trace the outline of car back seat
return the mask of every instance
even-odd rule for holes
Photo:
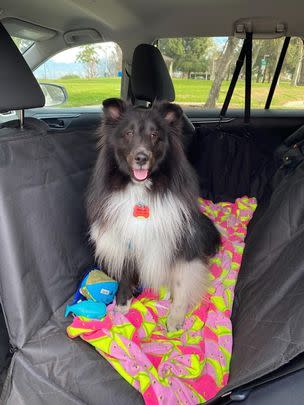
[[[22,130],[15,124],[0,128],[0,297],[13,354],[0,401],[2,405],[109,404],[142,404],[142,398],[92,347],[79,340],[72,341],[67,337],[65,329],[70,320],[64,318],[64,307],[73,294],[82,270],[94,260],[87,239],[87,227],[84,206],[85,190],[97,155],[95,134],[90,132],[48,133],[42,127],[39,131],[26,121]],[[0,25],[0,54],[5,50],[5,58],[1,57],[0,72],[0,112],[9,109],[21,109],[41,106],[44,101],[40,88],[30,70],[4,28]],[[11,78],[6,74],[11,71]],[[18,76],[23,79],[18,83]]]
[[[246,243],[242,264],[235,291],[235,297],[232,317],[234,340],[229,383],[211,403],[216,404],[232,404],[241,402],[245,405],[258,404],[299,405],[299,398],[303,398],[303,386],[301,382],[304,366],[304,313],[303,309],[304,293],[304,151],[303,136],[304,132],[303,128],[296,133],[302,138],[291,135],[279,149],[276,154],[277,171],[266,188],[264,195],[251,224]],[[294,139],[294,144],[289,143],[289,139]]]
[[[87,240],[83,199],[96,154],[94,135],[87,132],[47,134],[43,129],[34,129],[25,122],[25,128],[9,127],[0,130],[0,296],[10,340],[14,353],[0,401],[3,405],[59,405],[142,404],[142,398],[92,347],[79,340],[69,340],[64,332],[69,320],[64,318],[65,305],[72,295],[83,268],[93,261]],[[228,399],[227,390],[232,391],[271,372],[287,363],[304,351],[303,308],[304,295],[303,258],[304,246],[304,214],[302,201],[304,196],[304,163],[301,163],[278,183],[263,214],[248,237],[244,260],[236,292],[237,299],[234,310],[234,346],[229,385],[221,392]],[[6,84],[6,91],[10,91],[10,104],[5,108],[6,94],[0,90],[0,111],[41,106],[42,98],[34,78],[5,30],[0,25],[0,54],[4,48],[6,53],[0,64],[0,89],[2,85],[3,69],[11,69],[12,77]],[[21,103],[18,93],[23,93],[22,81],[16,85],[16,77],[34,83]]]

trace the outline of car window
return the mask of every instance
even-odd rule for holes
[[[243,42],[244,41],[233,37],[205,37],[201,38],[174,38],[160,39],[157,43],[171,74],[176,92],[176,102],[180,103],[184,108],[221,108],[225,98]],[[304,108],[304,56],[303,39],[292,37],[271,106],[271,108],[281,109],[296,108]],[[277,39],[253,40],[252,79],[252,108],[264,108],[267,97],[283,44],[284,38]],[[232,98],[230,104],[230,108],[244,108],[245,79],[245,67],[243,67]]]
[[[304,48],[303,39],[298,37],[291,38],[291,39],[285,60],[283,65],[279,83],[276,89],[271,106],[272,108],[295,109],[304,109]]]
[[[17,46],[19,50],[22,54],[26,52],[34,43],[34,41],[26,39],[13,36],[12,38],[15,43]]]
[[[68,97],[67,101],[61,106],[66,107],[81,107],[100,106],[103,100],[110,97],[119,97],[122,72],[122,55],[120,47],[115,43],[111,42],[91,45],[87,45],[73,48],[59,53],[51,58],[35,70],[34,74],[40,83],[44,82],[57,84],[62,86],[66,89]]]
[[[209,108],[218,108],[223,100],[228,87],[228,77],[230,73],[233,62],[237,56],[242,41],[236,40],[233,38],[214,38],[207,37],[203,38],[179,38],[159,39],[158,46],[162,54],[172,76],[176,94],[176,102],[180,103],[183,107],[196,108],[208,107]],[[223,82],[218,93],[211,95],[211,89],[218,71],[218,67],[221,57],[226,60],[226,72],[222,72]]]

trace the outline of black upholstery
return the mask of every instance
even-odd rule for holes
[[[6,331],[4,316],[1,305],[0,306],[0,391],[1,389],[1,374],[7,365],[9,357],[8,337],[7,330]]]
[[[266,184],[274,173],[273,154],[272,145],[270,136],[266,137],[259,133],[255,128],[249,127],[239,123],[238,126],[231,125],[219,126],[215,124],[203,125],[197,128],[188,152],[188,156],[198,175],[200,186],[200,195],[215,202],[226,201],[234,202],[236,198],[246,195],[256,197],[260,200]]]
[[[139,44],[136,48],[133,55],[131,81],[132,92],[135,99],[151,102],[158,100],[174,101],[175,95],[174,87],[166,65],[160,51],[152,45],[148,44]]]
[[[45,102],[44,95],[31,70],[17,48],[10,36],[1,23],[0,26],[0,57],[1,61],[0,66],[0,112],[12,110],[18,110],[43,106]]]
[[[10,36],[0,23],[0,56],[1,60],[0,65],[0,112],[8,111],[12,109],[24,109],[30,107],[36,107],[43,106],[45,101],[44,96],[38,84],[29,67],[16,46]],[[9,339],[4,316],[1,305],[0,310],[0,393],[1,391],[6,372],[6,368],[10,360],[9,345]],[[19,121],[11,121],[1,125],[0,134],[4,141],[8,135],[16,138],[21,135],[25,135],[30,126],[30,131],[40,128],[38,133],[45,132],[45,128],[43,129],[43,123],[37,120],[31,119],[26,121],[24,128],[26,130],[21,132]],[[9,148],[2,144],[0,148],[0,167],[2,168],[9,163]],[[5,276],[6,272],[1,259],[1,266],[0,270]],[[0,303],[2,298],[0,293]],[[5,126],[10,128],[3,128]]]
[[[82,270],[94,260],[87,238],[87,228],[84,199],[87,186],[97,153],[95,131],[79,131],[47,133],[48,126],[43,122],[29,117],[21,129],[17,120],[0,125],[0,304],[0,403],[4,405],[93,404],[109,403],[142,404],[142,398],[93,348],[78,339],[72,342],[66,335],[66,325],[72,320],[64,317],[65,304],[72,296]],[[36,107],[44,104],[44,97],[37,82],[9,36],[1,25],[0,30],[0,105],[2,110]],[[12,354],[8,352],[8,337]]]
[[[73,294],[82,271],[94,260],[87,238],[87,228],[84,199],[87,186],[96,157],[96,137],[93,131],[80,131],[49,134],[26,129],[22,131],[11,128],[1,128],[0,133],[0,255],[0,297],[7,323],[10,340],[15,350],[0,401],[3,405],[78,404],[142,404],[142,398],[92,347],[78,339],[72,341],[67,337],[65,328],[72,318],[63,318],[66,304]]]

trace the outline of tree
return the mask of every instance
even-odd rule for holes
[[[216,108],[216,102],[219,96],[221,86],[227,74],[230,65],[235,58],[236,54],[236,49],[238,49],[238,40],[232,37],[229,37],[222,52],[222,54],[217,62],[216,74],[207,100],[203,108]]]
[[[283,41],[280,37],[279,39],[254,40],[253,45],[253,59],[252,63],[253,73],[253,77],[256,77],[256,82],[264,81],[270,82],[273,77],[281,51],[283,43]],[[264,65],[262,65],[262,61],[264,61]]]
[[[159,48],[163,55],[170,57],[174,60],[173,65],[174,71],[179,71],[185,74],[189,79],[191,74],[192,73],[201,72],[205,73],[209,67],[210,54],[214,46],[213,39],[209,38],[175,38],[171,39],[159,40]]]
[[[256,76],[256,81],[258,84],[261,75],[262,69],[260,61],[258,59],[262,46],[262,41],[255,41],[253,42],[252,57],[252,69],[253,77]]]
[[[301,70],[297,85],[299,86],[303,86],[304,84],[304,57],[302,57]]]
[[[293,76],[298,62],[299,54],[299,47],[298,38],[291,38],[290,42],[282,70],[282,76],[292,77]]]
[[[110,63],[112,67],[111,71],[112,70],[114,76],[117,76],[119,71],[121,71],[122,67],[122,54],[121,49],[118,45],[114,43],[113,45],[113,49],[109,58],[109,63]]]
[[[256,76],[257,82],[264,80],[269,82],[272,80],[283,45],[283,38],[279,39],[263,40],[254,40],[254,53],[255,61],[253,61],[253,71]],[[303,61],[304,57],[303,41],[299,38],[292,38],[289,45],[282,69],[280,77],[290,80],[290,78],[293,85],[299,85],[304,84],[304,65]],[[265,70],[262,69],[262,59],[266,59],[267,61]]]
[[[171,58],[175,61],[185,56],[185,51],[182,38],[172,38],[170,39],[163,39],[159,40],[159,44],[158,45],[159,49],[163,55],[165,55]]]
[[[93,78],[98,76],[98,64],[100,60],[96,48],[92,45],[87,45],[82,47],[81,51],[77,54],[76,59],[76,61],[83,64],[85,69],[87,79],[88,78]]]
[[[303,57],[304,59],[303,50],[303,39],[299,38],[297,38],[297,62],[295,67],[294,72],[292,79],[292,85],[296,86],[299,84],[303,67]]]

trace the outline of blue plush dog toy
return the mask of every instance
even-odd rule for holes
[[[67,305],[65,315],[68,316],[70,312],[77,316],[83,316],[92,319],[102,319],[106,314],[106,305],[110,304],[114,300],[118,287],[118,283],[109,277],[97,267],[93,267],[87,271],[78,288],[74,296],[73,305]]]

